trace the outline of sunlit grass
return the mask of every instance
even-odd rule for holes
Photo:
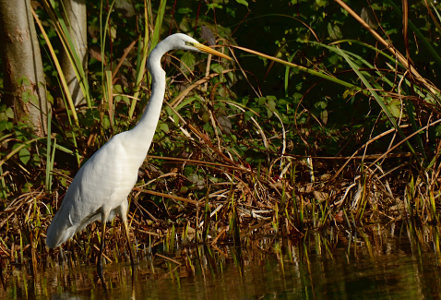
[[[248,73],[244,69],[240,76],[235,63],[212,61],[213,69],[190,72],[191,68],[174,56],[167,63],[167,68],[172,69],[164,109],[150,156],[140,171],[140,181],[130,196],[130,226],[138,255],[149,255],[160,247],[166,252],[174,252],[183,244],[192,246],[203,244],[220,249],[224,244],[240,246],[261,237],[287,238],[292,242],[303,242],[304,258],[308,262],[311,249],[307,241],[313,241],[315,252],[332,256],[332,248],[345,238],[348,249],[356,249],[356,244],[362,244],[372,257],[377,249],[366,226],[375,223],[388,223],[419,220],[419,224],[439,224],[439,200],[440,146],[431,143],[432,130],[439,125],[439,90],[411,66],[391,43],[386,49],[358,41],[342,39],[328,44],[305,41],[307,45],[338,54],[344,64],[344,72],[333,74],[322,64],[304,66],[294,61],[294,54],[287,60],[244,47],[224,45],[223,51],[234,51],[240,64],[240,51],[245,51],[257,59],[271,60],[286,67],[284,89],[294,81],[288,76],[294,68],[315,79],[317,84],[325,81],[343,88],[341,101],[368,101],[375,112],[372,128],[364,128],[368,137],[349,149],[352,153],[324,156],[320,143],[330,135],[324,121],[312,111],[294,103],[264,96],[253,99],[234,94],[232,85]],[[137,41],[129,41],[115,69],[107,68],[111,63],[107,45],[113,2],[108,12],[100,5],[101,72],[96,77],[95,87],[91,86],[74,50],[67,30],[51,6],[45,2],[53,17],[49,26],[34,15],[56,73],[64,108],[48,114],[48,135],[46,139],[32,138],[22,141],[12,134],[0,137],[1,145],[14,144],[0,160],[0,175],[3,199],[0,223],[0,250],[9,262],[38,268],[37,253],[46,259],[42,262],[53,266],[63,261],[68,264],[95,263],[100,237],[95,223],[60,249],[48,250],[45,246],[45,232],[78,165],[111,136],[134,125],[150,92],[145,65],[149,53],[164,34],[161,30],[166,12],[166,1],[161,1],[155,15],[146,0],[141,23],[144,27]],[[86,107],[76,108],[72,100],[51,39],[47,33],[52,30],[68,51],[87,101]],[[106,239],[112,239],[117,248],[107,246],[104,256],[107,263],[127,261],[127,247],[117,219],[106,233]],[[116,93],[117,77],[125,60],[136,62],[128,81],[134,81]],[[350,49],[352,43],[378,54],[386,61],[382,69]],[[20,151],[30,148],[42,161],[30,166],[19,159]],[[439,234],[435,233],[428,239],[439,253]],[[177,281],[174,263],[169,262],[170,275]],[[14,184],[20,174],[26,174],[25,183]],[[276,244],[274,252],[281,257],[282,245]],[[302,117],[316,122],[300,124]],[[191,260],[187,259],[190,271],[196,268]],[[67,163],[73,157],[77,166]],[[295,109],[294,121],[289,119]],[[420,232],[416,225],[411,231]],[[322,141],[313,141],[317,135]],[[414,233],[422,240],[421,233]],[[281,100],[288,102],[279,106]]]

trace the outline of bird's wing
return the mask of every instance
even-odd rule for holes
[[[101,218],[103,213],[106,212],[108,217],[109,213],[117,208],[125,201],[127,201],[127,197],[136,182],[137,176],[137,172],[131,164],[127,164],[128,153],[124,143],[124,135],[119,134],[113,137],[88,160],[77,173],[67,191],[60,208],[56,214],[48,230],[47,245],[56,247],[70,238],[77,232],[81,230],[90,223]]]

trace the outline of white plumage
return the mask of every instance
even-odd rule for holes
[[[127,212],[128,206],[127,197],[137,181],[138,171],[146,156],[155,132],[159,118],[164,97],[166,82],[165,73],[161,66],[161,57],[167,52],[174,49],[181,49],[195,51],[202,51],[230,59],[229,57],[203,45],[187,35],[178,33],[171,35],[159,43],[150,54],[148,61],[148,68],[152,76],[152,92],[151,97],[139,122],[133,129],[118,134],[113,137],[103,146],[83,165],[74,178],[66,193],[61,206],[48,229],[46,243],[49,248],[56,248],[68,240],[77,232],[96,220],[103,222],[103,234],[105,229],[105,222],[111,221],[116,214],[120,214],[123,221],[127,239]],[[100,272],[100,260],[104,239],[103,237],[98,262]],[[129,245],[132,263],[133,259],[130,246]]]

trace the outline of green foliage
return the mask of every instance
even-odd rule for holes
[[[381,190],[388,205],[395,205],[395,199],[405,195],[409,214],[430,214],[434,220],[439,194],[429,196],[427,203],[417,197],[439,190],[438,176],[441,134],[440,97],[440,6],[434,3],[427,7],[421,2],[410,3],[408,40],[403,39],[403,9],[392,1],[344,1],[390,45],[393,53],[336,1],[324,0],[258,1],[134,1],[88,1],[89,57],[87,77],[80,67],[77,75],[84,80],[82,88],[88,100],[86,105],[73,108],[57,63],[57,55],[66,48],[72,52],[72,62],[79,63],[69,38],[64,38],[65,24],[59,20],[60,9],[55,2],[36,7],[41,23],[41,46],[46,54],[44,63],[49,85],[47,91],[54,104],[49,120],[51,129],[46,139],[37,139],[28,127],[13,122],[14,110],[2,101],[0,105],[0,156],[1,196],[8,200],[41,188],[56,195],[63,195],[78,167],[113,135],[133,127],[142,113],[150,94],[150,77],[144,68],[148,54],[158,41],[171,33],[184,32],[207,44],[213,41],[224,47],[221,51],[234,52],[237,63],[212,58],[207,69],[207,56],[177,50],[164,58],[163,65],[167,72],[167,90],[164,105],[150,154],[163,157],[151,159],[141,168],[140,190],[151,189],[194,199],[208,198],[209,184],[224,190],[235,187],[226,198],[231,207],[223,213],[236,238],[240,219],[237,205],[277,208],[272,227],[278,231],[292,223],[299,228],[320,227],[333,222],[333,213],[346,205],[349,215],[361,222],[370,206],[379,207],[370,197]],[[152,196],[154,211],[166,210],[166,218],[174,218],[164,197]],[[267,58],[227,47],[235,44],[267,54]],[[330,190],[328,198],[320,199],[309,192],[312,188]],[[334,187],[319,182],[334,175],[342,180]],[[401,52],[413,64],[411,69],[396,57]],[[181,221],[183,208],[175,205]],[[361,199],[348,205],[343,199]],[[389,185],[390,178],[398,181]],[[169,158],[182,159],[178,163]],[[360,188],[355,192],[355,182]]]
[[[189,95],[172,110],[165,107],[165,113],[175,121],[171,124],[162,116],[155,139],[158,153],[173,156],[191,145],[178,130],[181,118],[199,126],[211,137],[219,133],[226,147],[234,150],[240,157],[252,152],[279,153],[283,144],[281,130],[285,130],[287,142],[286,153],[316,155],[350,154],[366,142],[373,133],[380,133],[400,120],[413,120],[413,129],[417,130],[416,124],[425,124],[423,111],[411,109],[412,101],[405,104],[390,93],[396,93],[399,85],[401,93],[415,94],[431,104],[437,101],[437,95],[430,101],[426,90],[422,90],[410,79],[403,76],[404,66],[394,65],[396,58],[375,46],[374,37],[333,1],[322,0],[318,1],[297,0],[288,2],[260,2],[238,1],[202,3],[183,1],[173,4],[162,1],[147,2],[145,10],[143,1],[125,1],[88,3],[89,19],[89,46],[95,54],[89,61],[89,81],[82,87],[89,100],[88,107],[78,111],[78,125],[63,121],[77,112],[68,109],[66,115],[55,116],[53,130],[58,144],[87,157],[111,136],[134,125],[148,98],[149,79],[145,75],[146,46],[151,50],[159,39],[169,32],[180,31],[199,36],[204,25],[219,37],[324,73],[331,73],[361,89],[367,88],[361,81],[370,82],[373,90],[384,90],[377,98],[378,106],[373,106],[369,99],[369,93],[362,93],[358,90],[339,86],[293,68],[272,63],[266,59],[257,60],[249,55],[238,53],[240,62],[249,75],[248,81],[239,73],[230,72],[211,81],[217,88],[215,92],[199,90],[196,97]],[[402,17],[400,8],[392,1],[370,4],[348,0],[349,5],[376,29],[381,29],[401,52],[405,52],[400,26]],[[428,32],[437,25],[436,20],[427,19],[426,8],[423,4],[411,4],[409,24],[419,30],[424,47],[420,49],[413,39],[409,39],[409,48],[415,65],[433,82],[439,82],[438,74],[427,67],[427,53],[434,54],[439,46],[437,39],[429,40]],[[204,68],[197,54],[177,51],[178,63],[171,57],[166,66],[170,79],[169,99],[175,99],[181,88],[179,82],[186,86],[203,75]],[[60,7],[44,5],[39,11],[40,15],[52,21],[44,23],[49,40],[41,40],[44,48],[50,41],[58,52],[61,44],[72,50],[72,42],[57,38],[57,32],[66,32],[65,25],[60,18]],[[12,109],[3,107],[0,112],[0,130],[13,131]],[[124,67],[112,72],[129,45],[134,39],[139,41],[124,59]],[[17,153],[21,163],[28,164],[34,154],[24,147]],[[211,72],[221,73],[228,65],[212,61]],[[49,89],[54,99],[62,100],[66,96],[54,86]],[[59,75],[51,63],[45,63],[47,74]],[[111,88],[113,107],[109,106],[109,95],[102,92]],[[346,148],[337,147],[350,141],[359,141]],[[373,150],[387,146],[379,140]],[[351,68],[360,70],[359,77],[350,72]],[[212,22],[214,13],[218,22],[214,28]],[[434,14],[438,14],[437,7],[433,6]],[[141,100],[135,102],[131,95]],[[354,65],[348,66],[348,58]],[[433,135],[438,136],[435,126]],[[248,161],[253,162],[253,156]]]

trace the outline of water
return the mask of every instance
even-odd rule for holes
[[[155,255],[143,260],[137,265],[134,278],[131,277],[131,267],[126,264],[112,264],[105,266],[104,270],[108,291],[104,291],[96,275],[95,266],[56,267],[44,270],[33,279],[24,269],[16,269],[5,277],[6,285],[5,289],[0,289],[0,298],[21,299],[25,298],[48,299],[126,299],[130,298],[145,299],[338,299],[436,299],[441,298],[441,273],[439,257],[430,249],[395,241],[390,241],[379,246],[363,247],[338,247],[332,250],[327,247],[301,243],[295,244],[289,241],[276,241],[272,240],[238,248],[225,246],[220,248],[198,247],[191,249],[180,249],[171,254]]]

